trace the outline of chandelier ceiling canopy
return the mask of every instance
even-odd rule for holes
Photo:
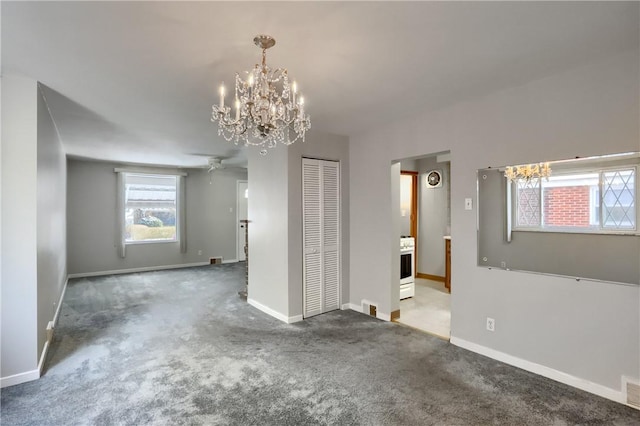
[[[290,86],[288,72],[285,68],[272,69],[266,65],[266,50],[275,45],[275,39],[267,35],[259,35],[254,38],[254,42],[262,51],[262,63],[256,65],[242,77],[236,72],[232,114],[232,107],[225,105],[226,89],[223,83],[220,87],[220,98],[218,106],[213,104],[211,122],[218,122],[218,134],[235,144],[252,145],[262,147],[261,154],[266,156],[267,148],[275,148],[279,142],[288,146],[300,139],[304,141],[306,131],[310,129],[310,117],[305,113],[303,96],[299,92],[295,80]]]

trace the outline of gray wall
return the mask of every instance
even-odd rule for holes
[[[37,337],[37,205],[37,131],[38,127],[37,110],[38,88],[35,80],[14,76],[3,76],[1,100],[2,128],[2,227],[1,346],[1,378],[35,370],[38,364]]]
[[[640,380],[640,296],[639,287],[584,281],[477,267],[476,211],[464,210],[464,199],[476,197],[476,170],[493,165],[522,164],[533,158],[548,160],[638,150],[640,137],[638,125],[640,56],[637,49],[539,80],[460,103],[439,111],[428,111],[350,139],[351,175],[351,281],[350,296],[352,304],[367,299],[377,303],[384,314],[399,308],[399,301],[389,291],[400,271],[394,260],[400,255],[396,241],[398,228],[394,229],[391,203],[392,183],[387,172],[392,159],[417,157],[436,152],[451,150],[452,316],[452,334],[454,342],[467,342],[565,373],[620,392],[622,375]],[[496,332],[487,332],[485,326],[488,315],[496,320]],[[613,262],[617,256],[616,251],[602,254]]]
[[[478,204],[478,265],[501,268],[501,262],[506,262],[506,268],[585,278],[589,278],[626,283],[640,284],[640,272],[638,266],[640,255],[640,237],[633,235],[618,235],[512,231],[512,242],[506,243],[506,211],[505,202],[506,180],[501,172],[496,169],[479,171],[478,188],[479,199]],[[615,253],[615,256],[603,256],[603,253]]]
[[[270,150],[267,156],[261,156],[257,147],[247,150],[249,177],[248,183],[249,191],[248,207],[249,269],[249,279],[248,298],[285,316],[289,316],[289,299],[288,290],[289,270],[288,265],[289,257],[288,222],[289,218],[288,195],[288,156],[287,147],[281,145]]]
[[[448,234],[450,222],[449,195],[450,188],[449,169],[449,162],[438,163],[436,157],[429,157],[418,160],[419,179],[418,186],[419,199],[418,216],[418,223],[417,272],[444,277],[445,273],[445,242],[443,237]],[[428,172],[434,170],[442,171],[442,187],[428,188],[426,184],[426,176]]]
[[[248,211],[249,227],[249,298],[254,301],[288,318],[300,316],[303,312],[302,242],[302,158],[307,157],[340,161],[341,196],[342,270],[342,303],[348,303],[349,297],[349,180],[348,138],[310,130],[304,143],[298,142],[288,147],[280,145],[270,150],[267,156],[261,156],[258,149],[248,149],[250,191]]]
[[[3,76],[2,81],[2,138],[1,161],[2,184],[1,291],[2,300],[1,317],[1,375],[3,379],[19,374],[18,382],[38,377],[38,364],[46,339],[46,325],[53,320],[58,301],[66,279],[65,186],[65,158],[58,136],[44,99],[35,80],[16,76]]]
[[[341,215],[340,219],[341,245],[341,275],[342,303],[348,303],[349,297],[349,161],[348,137],[346,137],[311,131],[305,143],[297,143],[289,147],[288,172],[289,216],[289,309],[290,315],[302,315],[303,307],[302,206],[302,157],[340,161],[340,183]]]
[[[38,351],[41,352],[46,340],[46,329],[48,322],[53,319],[67,275],[66,262],[66,157],[56,129],[41,91],[39,91],[37,103],[38,113],[37,131],[38,135],[37,150],[37,301],[38,317],[37,321],[38,343]]]
[[[121,164],[68,159],[67,213],[68,269],[69,274],[100,272],[136,268],[206,262],[212,257],[220,256],[227,260],[235,260],[236,253],[236,180],[246,180],[246,172],[216,171],[212,176],[203,169],[188,169],[186,180],[186,203],[187,253],[180,253],[179,243],[164,243],[128,245],[125,259],[118,257],[116,246],[116,175],[113,170]]]

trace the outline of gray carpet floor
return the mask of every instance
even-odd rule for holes
[[[317,425],[485,425],[640,424],[640,412],[450,345],[445,341],[400,325],[381,321],[353,311],[334,311],[289,326],[251,307],[237,296],[244,279],[244,264],[228,264],[186,269],[70,280],[44,375],[41,380],[1,389],[1,425]]]

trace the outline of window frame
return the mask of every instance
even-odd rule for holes
[[[121,231],[123,236],[124,244],[128,245],[147,244],[180,243],[180,195],[179,197],[180,185],[178,175],[165,173],[141,172],[124,172],[122,181],[124,194],[123,210],[118,213],[124,215],[124,227]],[[175,227],[175,238],[171,239],[145,240],[127,240],[126,236],[127,199],[127,176],[163,177],[173,177],[175,182],[175,208],[176,212]]]
[[[598,183],[596,192],[599,198],[595,206],[590,199],[589,220],[591,224],[595,212],[599,221],[594,228],[560,226],[548,227],[544,225],[544,203],[542,178],[538,178],[542,182],[538,185],[540,226],[518,226],[518,200],[517,181],[507,182],[509,189],[513,195],[511,199],[511,210],[510,215],[513,226],[511,230],[517,232],[567,233],[578,234],[619,235],[640,235],[640,230],[638,223],[640,216],[640,206],[638,200],[640,195],[638,171],[639,167],[636,163],[629,163],[612,166],[594,167],[584,167],[554,170],[553,176],[559,176],[592,173],[598,173]],[[610,229],[603,226],[602,204],[604,175],[607,172],[633,170],[634,176],[633,182],[634,186],[635,222],[633,228],[619,229]],[[590,188],[590,193],[595,191]]]
[[[121,186],[120,190],[122,194],[122,205],[118,207],[118,214],[121,218],[119,232],[121,236],[121,241],[124,246],[155,244],[182,244],[181,222],[185,207],[182,201],[183,198],[181,193],[182,189],[180,178],[184,178],[186,174],[152,170],[138,170],[116,169],[116,172],[120,172],[122,176]],[[127,176],[173,177],[175,180],[175,207],[176,211],[175,226],[175,239],[141,240],[138,241],[126,239],[126,215],[127,205],[126,194]]]

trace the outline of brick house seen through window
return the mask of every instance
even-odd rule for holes
[[[514,214],[516,229],[525,230],[554,230],[574,232],[607,232],[632,231],[636,230],[636,167],[630,167],[613,170],[601,170],[586,172],[563,172],[546,179],[517,180],[513,185],[515,191]]]

